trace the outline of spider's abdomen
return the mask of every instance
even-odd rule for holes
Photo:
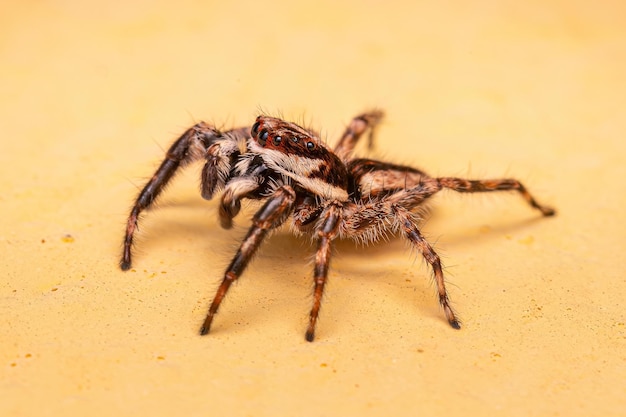
[[[427,174],[420,170],[412,167],[394,164],[368,159],[356,159],[349,162],[347,168],[350,178],[348,189],[350,194],[354,200],[375,200],[404,189],[408,189],[418,186],[423,179],[428,178]]]

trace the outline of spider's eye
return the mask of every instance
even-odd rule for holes
[[[260,135],[258,137],[258,142],[263,146],[265,146],[267,139],[269,135],[267,131],[266,130],[262,130],[260,133]]]
[[[315,144],[312,142],[310,141],[306,143],[306,146],[308,150],[313,150],[315,148]]]
[[[257,122],[252,126],[251,130],[251,134],[254,138],[257,135],[260,124],[261,123]]]
[[[282,140],[281,136],[275,136],[273,139],[273,143],[276,147],[277,146],[282,142]]]

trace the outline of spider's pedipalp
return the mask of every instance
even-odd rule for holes
[[[253,192],[259,188],[261,180],[255,176],[240,176],[232,179],[228,184],[222,195],[221,201],[219,209],[219,214],[221,225],[224,229],[230,229],[232,226],[232,220],[240,211],[241,205],[240,201],[247,195]]]
[[[240,156],[246,153],[246,141],[249,135],[247,128],[237,128],[223,133],[221,140],[213,141],[207,148],[204,157],[206,161],[203,167],[201,177],[201,194],[204,199],[211,200],[215,192],[220,191],[226,184],[232,175],[233,165],[238,161]]]

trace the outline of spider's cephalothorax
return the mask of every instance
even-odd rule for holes
[[[518,180],[511,179],[473,180],[449,177],[434,178],[415,168],[368,159],[352,159],[352,152],[360,137],[369,129],[369,144],[371,148],[373,131],[383,116],[382,111],[371,111],[355,117],[346,129],[335,148],[330,149],[315,132],[277,118],[260,115],[251,127],[220,131],[213,126],[201,122],[186,131],[169,149],[165,159],[138,196],[127,222],[121,268],[127,271],[131,266],[131,248],[140,212],[151,206],[178,168],[196,160],[205,160],[201,181],[201,194],[206,199],[211,199],[216,192],[222,191],[219,212],[221,226],[229,229],[240,208],[242,199],[265,200],[252,219],[252,225],[227,269],[201,328],[201,334],[207,334],[220,305],[231,284],[239,278],[268,233],[282,225],[291,217],[292,229],[297,233],[310,235],[318,244],[314,262],[314,299],[305,336],[308,341],[313,340],[324,287],[327,278],[333,239],[350,238],[363,242],[372,242],[388,232],[401,234],[421,253],[432,268],[441,305],[451,326],[457,329],[461,327],[448,299],[440,258],[420,232],[415,211],[429,198],[444,188],[460,192],[518,191],[525,200],[545,216],[554,215],[554,209],[539,204]]]

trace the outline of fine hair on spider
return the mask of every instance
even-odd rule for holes
[[[141,213],[151,206],[177,171],[192,162],[205,161],[201,173],[201,196],[208,201],[220,192],[219,218],[222,228],[229,229],[240,210],[242,200],[257,200],[262,203],[252,218],[252,224],[225,272],[200,330],[201,335],[209,333],[215,316],[232,283],[240,277],[267,235],[288,221],[294,234],[311,236],[317,245],[313,263],[313,302],[305,335],[306,341],[313,341],[324,289],[327,280],[333,243],[336,238],[346,238],[365,243],[374,242],[388,233],[401,235],[421,254],[433,271],[439,302],[451,327],[459,329],[460,323],[449,301],[440,258],[419,229],[416,214],[429,198],[443,189],[464,193],[504,191],[517,191],[526,202],[545,217],[556,214],[552,208],[539,204],[519,181],[511,178],[474,180],[454,177],[432,177],[418,168],[371,159],[353,157],[354,148],[364,134],[368,134],[368,145],[372,146],[375,130],[384,115],[381,110],[371,110],[353,118],[333,148],[324,143],[316,132],[279,118],[260,114],[251,126],[224,130],[201,121],[184,132],[169,148],[163,161],[137,197],[127,221],[120,267],[123,271],[131,268],[133,240]]]

